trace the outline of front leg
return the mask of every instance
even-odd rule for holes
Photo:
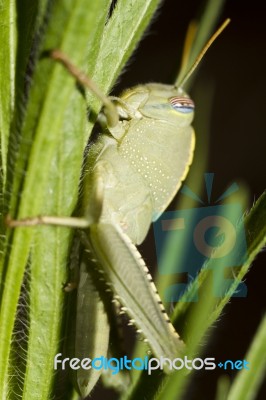
[[[71,217],[45,216],[39,216],[20,219],[17,220],[12,218],[10,215],[6,215],[5,222],[9,228],[22,227],[28,227],[40,225],[48,225],[61,226],[85,229],[89,227],[91,223],[90,219]]]

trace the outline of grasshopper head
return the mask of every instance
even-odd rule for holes
[[[158,120],[161,120],[172,125],[183,127],[190,125],[193,119],[194,113],[194,103],[183,89],[170,85],[152,83],[144,86],[150,92],[144,104],[142,104],[139,110],[143,116]]]

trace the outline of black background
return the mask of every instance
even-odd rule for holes
[[[216,83],[212,107],[211,128],[211,147],[208,170],[215,173],[214,192],[217,198],[231,182],[245,182],[250,191],[250,207],[265,189],[265,170],[266,136],[265,120],[266,58],[266,2],[257,0],[253,1],[227,0],[220,22],[229,16],[232,21],[230,25],[209,51],[202,63],[196,79],[210,79]],[[201,1],[165,0],[152,23],[123,73],[115,89],[115,93],[126,87],[141,83],[153,82],[172,83],[177,71],[186,30],[189,23],[197,14]],[[217,359],[242,359],[265,311],[266,306],[265,283],[266,258],[265,253],[261,253],[254,262],[245,282],[248,289],[248,298],[232,299],[230,304],[225,309],[222,317],[213,330],[206,354]],[[215,370],[195,374],[192,387],[190,387],[184,398],[188,400],[205,399],[214,399],[218,375],[222,372]],[[145,245],[140,248],[148,265],[157,268],[152,233],[151,233]],[[266,398],[266,383],[259,392],[258,400]],[[196,104],[196,113],[200,114],[205,104]],[[104,396],[102,392],[97,390],[100,399]],[[193,90],[190,95],[193,99]]]

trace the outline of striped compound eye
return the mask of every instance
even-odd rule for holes
[[[195,106],[193,101],[189,98],[185,97],[180,97],[177,96],[169,98],[169,101],[173,108],[175,110],[182,113],[190,113],[194,111]]]

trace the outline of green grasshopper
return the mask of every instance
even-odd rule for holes
[[[104,111],[101,118],[104,131],[89,149],[86,161],[81,212],[86,218],[37,217],[18,221],[9,219],[8,223],[11,228],[23,225],[50,224],[76,227],[82,229],[80,236],[83,247],[83,261],[89,251],[89,267],[82,261],[78,286],[75,355],[77,358],[106,356],[109,345],[109,321],[104,297],[97,286],[97,280],[106,282],[106,291],[113,293],[113,301],[119,303],[122,311],[129,315],[130,321],[144,337],[156,358],[164,357],[172,359],[183,354],[185,350],[184,344],[170,322],[148,270],[135,245],[142,243],[146,236],[152,222],[156,220],[167,207],[177,192],[186,176],[192,160],[195,141],[193,129],[191,125],[194,113],[194,104],[182,88],[184,82],[188,79],[211,44],[229,22],[228,19],[209,41],[184,79],[174,86],[154,83],[137,86],[124,92],[119,98],[113,97],[109,98],[102,94],[95,84],[75,67],[64,54],[57,50],[51,53],[52,58],[62,63],[79,82],[89,88],[104,103]],[[76,386],[83,397],[88,395],[101,375],[100,371],[79,369],[76,374]],[[98,275],[95,279],[95,269]]]

